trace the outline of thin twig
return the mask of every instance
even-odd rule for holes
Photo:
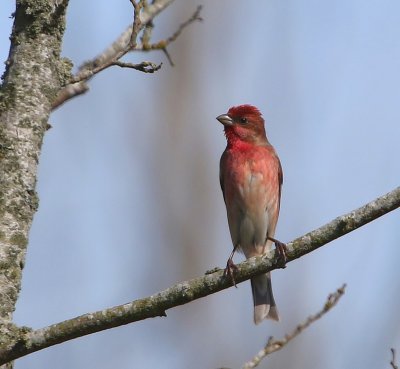
[[[390,360],[390,365],[391,365],[393,369],[399,369],[398,364],[397,366],[396,354],[396,350],[393,348],[391,348],[392,358],[391,362]]]
[[[300,324],[290,333],[286,335],[283,339],[277,340],[272,337],[269,338],[267,343],[264,348],[259,351],[251,360],[244,364],[243,369],[249,369],[257,367],[264,358],[272,353],[280,350],[284,347],[293,339],[299,335],[313,323],[318,320],[331,310],[335,306],[339,300],[343,295],[345,291],[346,286],[345,284],[335,292],[329,295],[325,303],[323,308],[317,313],[307,318],[307,320]]]
[[[166,49],[169,44],[175,41],[187,26],[196,21],[201,21],[200,12],[203,7],[199,6],[190,18],[185,22],[180,25],[178,29],[173,35],[166,39],[152,44],[150,42],[152,30],[154,26],[153,21],[156,16],[169,5],[174,1],[172,0],[157,0],[149,4],[144,0],[137,2],[134,0],[129,0],[134,8],[134,17],[132,25],[127,28],[110,46],[99,55],[81,66],[76,74],[72,76],[68,84],[60,90],[52,105],[53,110],[75,96],[85,93],[89,89],[87,82],[94,76],[104,70],[112,66],[117,65],[121,58],[131,51],[142,51],[161,50],[165,53],[170,64],[173,65],[171,58]],[[137,41],[137,37],[143,28],[143,33],[139,44]],[[137,69],[137,70],[147,73],[149,72],[146,70]],[[153,69],[152,73],[159,69]]]
[[[222,269],[208,272],[201,277],[179,283],[151,296],[100,311],[89,313],[36,330],[15,327],[15,341],[0,347],[0,365],[42,349],[79,337],[152,317],[165,316],[168,309],[190,302],[217,292],[232,286],[231,278],[224,277]],[[287,263],[301,257],[342,236],[366,224],[391,211],[400,207],[400,186],[392,191],[347,214],[338,217],[329,223],[287,244]],[[261,257],[251,258],[237,265],[238,269],[235,275],[235,280],[237,284],[257,275],[281,268],[281,257],[276,251],[272,251]],[[329,302],[325,308],[329,308]]]
[[[154,24],[152,21],[147,24],[146,25],[143,31],[141,38],[141,46],[138,48],[137,46],[137,50],[142,50],[146,51],[149,47],[153,29],[154,29]]]
[[[125,47],[119,50],[112,59],[106,61],[102,64],[96,65],[89,62],[85,63],[85,67],[82,67],[81,70],[75,77],[71,78],[70,83],[73,84],[86,81],[92,77],[96,74],[111,66],[117,65],[118,66],[122,66],[123,63],[118,63],[121,58],[136,47],[136,42],[137,36],[140,31],[142,24],[140,18],[140,12],[143,6],[143,2],[141,1],[137,3],[133,0],[130,0],[134,10],[133,23],[131,27],[132,30],[129,41],[125,46]],[[147,73],[147,71],[142,69],[131,66],[128,68],[132,68],[137,70],[142,71]],[[138,66],[143,63],[140,63]],[[143,62],[148,63],[150,62]]]
[[[164,53],[170,65],[170,66],[174,67],[172,66],[176,66],[175,65],[170,54],[169,53],[166,47],[165,47],[161,49]]]
[[[174,34],[165,40],[165,41],[167,45],[175,41],[180,35],[184,29],[192,23],[198,21],[202,22],[204,20],[200,16],[201,11],[203,6],[199,5],[196,10],[188,20],[182,23]]]
[[[129,68],[133,69],[138,70],[145,73],[153,73],[160,69],[162,65],[162,63],[158,65],[152,62],[142,62],[138,64],[135,64],[118,61],[116,61],[112,63],[112,65],[117,66],[124,68]]]
[[[166,39],[157,42],[152,44],[146,43],[142,43],[142,45],[138,45],[138,50],[142,46],[143,51],[150,51],[159,50],[163,51],[165,55],[171,66],[175,65],[170,54],[167,49],[168,44],[169,45],[177,39],[185,28],[189,26],[192,23],[198,21],[203,21],[203,18],[200,17],[200,13],[203,7],[200,5],[188,20],[182,23],[174,34]]]
[[[124,55],[130,50],[133,50],[135,47],[138,34],[140,32],[142,25],[140,18],[140,12],[144,5],[144,3],[142,0],[137,3],[136,1],[132,0],[130,0],[134,10],[134,18],[132,26],[132,30],[129,42],[127,46],[124,50],[125,54]],[[113,59],[119,59],[117,56]]]

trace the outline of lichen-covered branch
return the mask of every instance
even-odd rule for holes
[[[21,329],[15,333],[14,344],[0,347],[0,364],[59,343],[96,332],[149,318],[160,316],[166,316],[166,310],[184,304],[227,288],[232,285],[231,279],[223,276],[223,270],[217,269],[207,272],[204,276],[177,284],[165,290],[148,297],[122,305],[100,311],[83,315],[42,329],[34,330]],[[325,225],[289,243],[287,257],[289,262],[317,249],[333,240],[346,234],[399,207],[400,203],[400,186],[391,192],[349,213],[339,217]],[[238,270],[235,276],[236,283],[240,283],[251,278],[252,276],[279,268],[281,264],[279,256],[272,251],[263,257],[252,258],[238,265]]]
[[[140,51],[163,50],[166,54],[169,61],[173,64],[171,59],[165,48],[177,39],[185,27],[194,22],[201,20],[200,16],[201,6],[199,6],[191,17],[185,22],[181,24],[176,32],[171,37],[153,44],[150,43],[151,33],[153,26],[153,19],[163,10],[174,1],[172,0],[155,0],[151,5],[144,1],[135,2],[134,0],[130,0],[134,8],[134,21],[116,40],[99,55],[93,59],[83,64],[79,69],[76,75],[72,76],[65,87],[59,91],[57,98],[53,101],[52,108],[55,109],[70,99],[84,93],[88,90],[88,86],[87,82],[96,74],[112,66],[117,66],[131,68],[147,73],[153,73],[160,69],[161,65],[157,65],[153,63],[147,62],[136,64],[123,62],[119,60],[129,52],[136,51]],[[143,28],[143,33],[140,44],[137,43],[137,36]],[[140,68],[142,64],[152,65],[152,67]]]
[[[288,343],[300,334],[306,329],[313,323],[318,320],[331,310],[338,302],[345,292],[346,285],[344,285],[333,293],[329,295],[323,307],[320,311],[313,315],[309,317],[303,322],[298,325],[291,333],[287,334],[283,339],[277,340],[272,337],[270,337],[267,343],[251,360],[244,364],[243,369],[251,369],[257,367],[261,362],[264,358],[272,353],[280,350],[285,347]]]
[[[68,1],[42,0],[17,0],[9,55],[6,64],[6,68],[0,88],[0,345],[6,345],[10,336],[15,335],[15,328],[11,322],[20,288],[21,274],[24,264],[29,230],[38,204],[38,200],[35,189],[37,168],[43,137],[47,127],[47,122],[51,109],[51,104],[61,85],[65,83],[64,61],[60,57],[61,43],[65,25],[65,12]]]

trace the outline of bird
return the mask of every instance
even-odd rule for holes
[[[259,109],[253,105],[245,104],[231,107],[226,114],[219,115],[216,119],[223,125],[227,143],[226,147],[220,159],[220,183],[226,208],[229,227],[233,248],[224,273],[231,275],[235,285],[233,274],[237,268],[232,259],[235,251],[240,251],[248,258],[263,255],[271,249],[274,242],[280,256],[285,260],[285,244],[274,238],[280,209],[281,193],[283,181],[283,173],[281,163],[275,150],[268,140],[265,129],[265,122]],[[251,278],[251,282],[254,306],[254,323],[258,324],[268,318],[276,321],[280,319],[272,291],[271,276],[269,272]]]

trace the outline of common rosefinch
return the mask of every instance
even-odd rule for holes
[[[227,146],[220,159],[220,182],[226,207],[229,226],[233,246],[233,250],[227,264],[227,269],[230,275],[234,266],[232,259],[235,249],[243,252],[246,258],[262,255],[271,249],[273,241],[282,254],[284,245],[273,238],[278,218],[280,206],[281,188],[283,180],[283,174],[280,161],[273,147],[267,139],[262,115],[256,107],[249,105],[240,105],[229,109],[228,113],[218,116],[217,120],[224,125],[224,130],[227,141]],[[252,278],[251,281],[254,305],[254,321],[257,325],[264,319],[268,318],[279,321],[279,316],[272,292],[270,272]]]

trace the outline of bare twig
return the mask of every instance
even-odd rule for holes
[[[0,365],[31,353],[72,339],[115,327],[152,317],[165,316],[167,310],[222,290],[231,287],[232,283],[230,278],[224,277],[222,269],[209,271],[206,275],[191,280],[179,283],[151,296],[134,301],[126,304],[87,314],[37,330],[30,330],[26,328],[15,329],[15,337],[14,342],[0,348]],[[350,232],[399,207],[400,203],[400,186],[392,191],[349,213],[338,217],[329,223],[287,244],[287,263],[311,252],[341,236]],[[237,265],[238,269],[235,275],[235,282],[238,284],[255,276],[281,267],[281,259],[279,253],[272,251],[261,257],[251,258]]]
[[[174,64],[171,56],[167,49],[167,46],[176,40],[180,35],[184,29],[192,23],[198,21],[202,21],[204,20],[200,17],[200,13],[203,7],[200,5],[188,20],[182,23],[174,34],[166,39],[157,42],[152,44],[142,42],[142,50],[147,51],[159,50],[163,51],[171,66],[174,66]]]
[[[175,41],[180,35],[184,29],[192,23],[193,23],[197,21],[203,21],[203,20],[200,16],[201,11],[203,6],[199,5],[196,10],[190,18],[186,21],[182,23],[174,34],[164,41],[167,45]]]
[[[75,77],[71,78],[70,84],[76,84],[80,82],[83,82],[88,80],[96,74],[111,66],[117,65],[121,66],[122,63],[118,64],[119,60],[130,51],[134,50],[136,46],[136,40],[142,26],[140,18],[140,12],[143,6],[143,2],[136,3],[134,0],[129,0],[133,6],[134,10],[134,19],[133,23],[131,27],[131,34],[128,43],[115,54],[114,57],[109,60],[105,61],[101,64],[97,65],[93,62],[86,62]],[[130,67],[137,70],[144,71],[144,70],[137,68]],[[85,91],[89,88],[85,85],[86,88]]]
[[[147,46],[150,45],[151,35],[152,37],[152,32],[154,28],[154,24],[151,20],[145,27],[142,34],[141,39],[141,44],[138,48],[137,46],[137,50],[142,50],[146,51],[147,50]]]
[[[170,54],[169,53],[166,47],[163,47],[161,50],[163,51],[168,61],[172,67],[175,66],[175,65]]]
[[[145,73],[153,73],[160,69],[162,65],[162,63],[158,65],[152,62],[142,62],[138,64],[127,63],[118,61],[116,61],[111,64],[117,66],[124,68],[129,68],[141,71]]]
[[[202,20],[200,17],[201,6],[199,6],[190,18],[179,26],[178,30],[170,37],[165,40],[150,44],[154,18],[169,5],[174,1],[172,0],[156,0],[151,4],[147,4],[147,0],[141,0],[137,2],[134,0],[129,0],[134,8],[134,17],[132,25],[127,28],[114,42],[99,55],[93,59],[83,64],[65,87],[59,92],[52,105],[53,110],[70,99],[78,95],[85,93],[89,88],[87,82],[96,74],[112,66],[123,64],[131,64],[120,61],[121,58],[131,51],[142,51],[161,50],[165,53],[170,64],[173,65],[171,58],[165,48],[171,43],[175,41],[186,27],[193,22]],[[143,34],[138,45],[137,38],[143,28]],[[143,72],[149,73],[148,69],[142,69],[132,68]],[[161,68],[154,68],[150,71],[153,73]],[[141,65],[142,63],[136,64]]]
[[[135,48],[136,44],[137,37],[142,27],[142,24],[140,18],[140,12],[141,10],[144,6],[144,2],[142,1],[137,2],[133,0],[130,0],[131,3],[134,9],[134,20],[132,26],[131,25],[132,30],[129,42],[127,45],[127,47],[123,49],[124,54],[126,54],[129,50],[133,50]],[[116,55],[115,59],[119,59]]]
[[[313,323],[318,320],[328,312],[336,305],[339,300],[343,295],[345,291],[346,286],[345,284],[335,292],[329,295],[325,303],[323,308],[317,313],[307,318],[307,320],[300,324],[290,333],[286,335],[283,339],[277,340],[272,337],[269,338],[267,344],[248,362],[241,369],[249,369],[257,367],[264,358],[268,355],[272,353],[280,350],[284,347],[293,339],[299,335]]]
[[[393,369],[399,369],[398,364],[397,366],[396,354],[396,350],[393,348],[391,348],[392,358],[391,362],[390,360],[390,365],[391,365]]]

